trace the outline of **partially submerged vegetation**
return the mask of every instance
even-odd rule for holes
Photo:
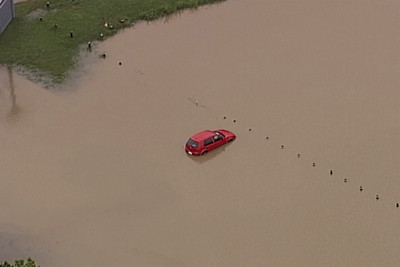
[[[3,263],[0,262],[0,267],[40,267],[40,265],[37,265],[33,259],[29,258],[28,257],[27,261],[21,260],[15,260],[15,263],[13,264],[11,264],[6,261]]]
[[[102,40],[117,33],[122,28],[131,26],[136,22],[143,20],[150,21],[167,16],[185,9],[194,9],[202,5],[225,1],[223,0],[99,0],[45,0],[30,0],[15,5],[16,17],[0,37],[0,63],[3,64],[22,67],[34,74],[35,78],[45,77],[50,79],[53,83],[60,83],[65,79],[68,72],[76,63],[80,51],[83,46],[96,40]]]

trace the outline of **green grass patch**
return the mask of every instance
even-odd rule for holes
[[[31,0],[15,4],[16,17],[8,27],[0,36],[0,63],[22,68],[29,71],[35,79],[47,79],[54,84],[62,83],[71,69],[75,66],[82,47],[90,41],[101,40],[100,34],[104,34],[104,39],[117,33],[120,29],[131,26],[138,21],[151,21],[185,9],[194,9],[202,5],[225,1],[223,0],[90,0],[49,0],[50,4],[47,8],[47,0]],[[73,38],[70,37],[70,31],[73,31]],[[104,27],[106,22],[109,27]]]

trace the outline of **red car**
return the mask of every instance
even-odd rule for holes
[[[198,133],[191,137],[187,142],[185,146],[186,152],[191,155],[202,155],[218,147],[227,143],[231,142],[236,139],[236,135],[231,132],[226,130],[221,129],[213,131],[207,130]]]

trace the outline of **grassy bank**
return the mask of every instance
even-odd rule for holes
[[[181,10],[191,8],[196,8],[201,5],[225,1],[223,0],[101,0],[49,0],[51,5],[47,6],[47,0],[30,0],[15,5],[16,17],[0,37],[0,64],[20,66],[34,74],[35,78],[46,77],[54,83],[60,83],[65,79],[68,72],[74,67],[81,48],[90,41],[101,40],[113,35],[121,29],[142,20],[149,21],[172,14]],[[73,38],[69,35],[72,30]]]

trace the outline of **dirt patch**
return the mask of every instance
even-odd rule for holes
[[[29,19],[35,19],[45,16],[45,14],[49,11],[47,11],[43,9],[37,9],[35,10],[30,12],[27,16]]]

